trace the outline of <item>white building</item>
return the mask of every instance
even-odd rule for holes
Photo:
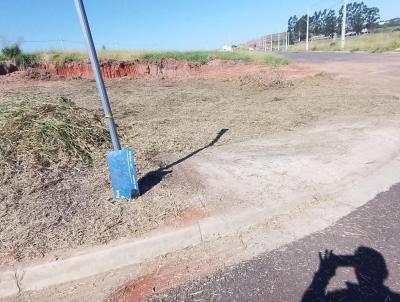
[[[232,46],[228,45],[224,45],[221,50],[222,51],[228,52],[232,52],[233,51]]]

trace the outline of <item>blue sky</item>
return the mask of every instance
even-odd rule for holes
[[[311,11],[326,8],[340,8],[341,0],[309,0],[295,1],[283,0],[277,1],[253,0],[108,0],[85,0],[86,9],[97,47],[104,45],[108,48],[182,50],[218,48],[225,44],[237,44],[262,35],[285,30],[288,17],[294,14],[300,15],[305,13],[308,6]],[[0,0],[0,44],[15,40],[25,41],[21,45],[24,50],[33,50],[54,48],[85,49],[73,0]],[[381,17],[385,19],[400,17],[400,0],[365,0],[366,5],[377,6],[381,9]]]

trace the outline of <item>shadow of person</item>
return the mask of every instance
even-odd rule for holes
[[[384,283],[389,274],[386,265],[384,257],[377,251],[371,248],[360,246],[356,250],[354,255],[336,255],[331,251],[327,251],[323,254],[319,253],[320,261],[320,265],[318,270],[315,274],[311,284],[304,294],[302,298],[301,302],[334,302],[338,301],[343,302],[400,302],[400,295],[391,291]],[[331,292],[326,291],[328,285],[331,278],[335,276],[337,267],[353,267],[359,284],[346,282],[347,288]]]
[[[229,129],[221,129],[212,141],[206,145],[194,151],[180,159],[156,170],[150,172],[145,175],[138,181],[141,194],[142,196],[149,191],[154,187],[161,182],[164,177],[172,172],[171,168],[179,164],[207,148],[211,147],[219,141],[220,139]]]

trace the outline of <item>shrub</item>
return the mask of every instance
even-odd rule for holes
[[[38,63],[39,61],[39,56],[35,54],[21,54],[17,56],[14,61],[17,66],[24,65],[33,65]]]
[[[35,64],[39,62],[39,56],[35,54],[26,54],[22,53],[22,52],[18,45],[12,45],[14,46],[5,47],[1,50],[2,56],[0,57],[0,61],[10,60],[18,66],[23,65],[28,65]]]
[[[15,61],[16,57],[17,57],[22,54],[22,52],[18,45],[14,44],[16,45],[5,47],[1,50],[1,51],[4,57],[5,57],[10,60]]]

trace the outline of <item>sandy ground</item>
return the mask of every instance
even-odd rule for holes
[[[400,90],[383,82],[379,89],[362,81],[352,81],[338,76],[338,69],[333,76],[326,73],[329,68],[319,70],[314,66],[305,64],[286,67],[276,70],[258,72],[256,67],[252,66],[247,69],[231,67],[234,73],[218,77],[215,73],[185,80],[137,80],[121,79],[107,81],[108,91],[122,138],[122,146],[135,148],[139,174],[144,195],[132,203],[112,201],[105,159],[100,156],[96,168],[79,171],[39,191],[13,191],[12,187],[0,190],[0,265],[11,266],[32,259],[39,261],[63,257],[69,249],[105,243],[122,238],[132,238],[165,224],[194,219],[199,215],[191,215],[188,208],[204,208],[196,196],[205,189],[206,183],[200,181],[194,173],[173,169],[180,163],[193,155],[218,146],[260,138],[266,135],[291,131],[334,116],[351,116],[356,119],[369,117],[398,119],[400,112]],[[27,99],[54,101],[61,97],[69,98],[79,106],[100,111],[100,106],[94,81],[87,80],[54,80],[46,81],[5,77],[0,79],[0,102]]]

